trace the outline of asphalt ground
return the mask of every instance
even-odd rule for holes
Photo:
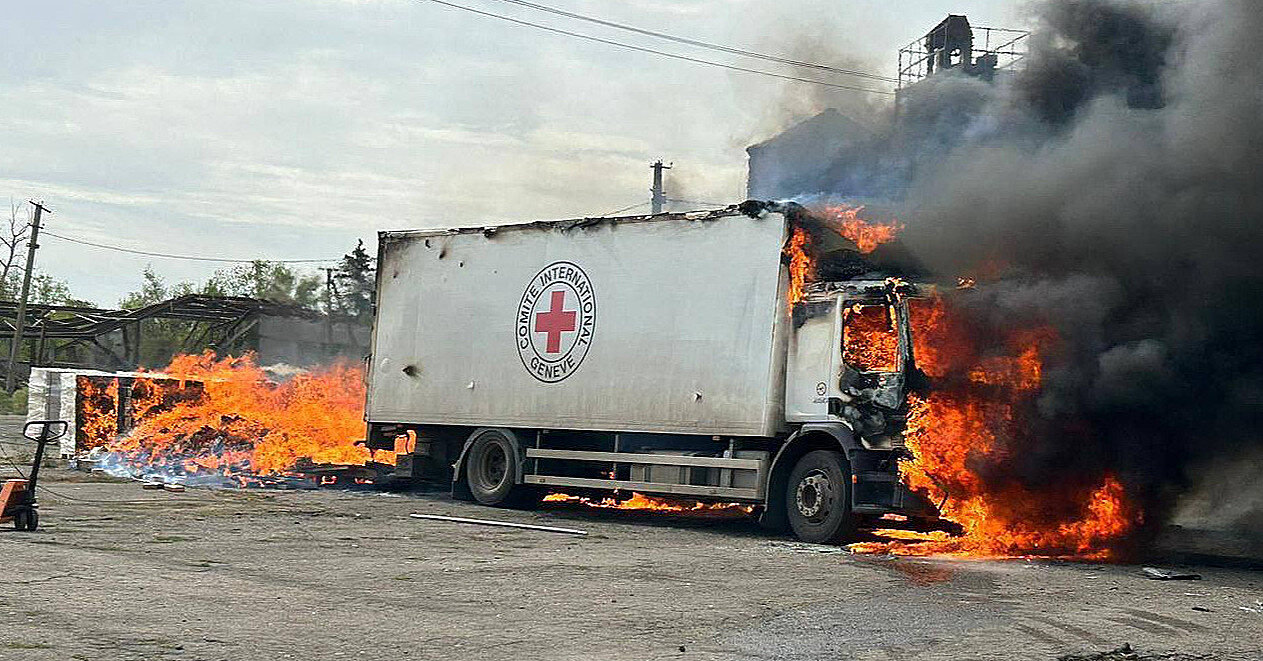
[[[1140,566],[1027,560],[989,561],[868,556],[769,536],[746,518],[599,510],[561,503],[533,511],[493,509],[453,500],[439,492],[196,490],[175,494],[50,466],[41,477],[41,529],[32,533],[0,528],[0,659],[630,659],[1056,659],[1064,655],[1101,659],[1263,659],[1263,562],[1250,544],[1223,532],[1176,528],[1149,562],[1198,573],[1200,581],[1155,581],[1140,575]],[[579,528],[585,536],[414,519],[413,512]],[[14,441],[14,422],[0,421],[3,447],[21,458],[30,446]],[[1106,654],[1127,644],[1137,651]]]

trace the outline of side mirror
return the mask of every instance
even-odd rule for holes
[[[68,429],[68,422],[59,420],[40,420],[27,422],[23,429],[23,436],[28,439],[33,441],[44,440],[52,440],[59,439],[67,433]]]

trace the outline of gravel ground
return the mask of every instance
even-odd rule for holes
[[[0,659],[617,659],[1056,659],[1062,655],[1106,659],[1263,659],[1263,562],[1220,554],[1220,539],[1189,531],[1163,551],[1165,561],[1193,559],[1201,581],[1154,581],[1141,577],[1136,566],[1020,561],[970,561],[871,557],[766,536],[747,519],[586,510],[564,503],[533,512],[483,508],[435,494],[334,491],[189,491],[183,494],[143,491],[133,483],[83,481],[83,474],[50,467],[39,532],[0,531]],[[581,528],[587,537],[412,519],[414,511]],[[19,455],[10,425],[0,422],[5,447]],[[1138,653],[1113,652],[1127,643]]]

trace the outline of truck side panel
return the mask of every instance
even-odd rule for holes
[[[753,436],[773,436],[783,429],[784,340],[774,331],[788,314],[782,293],[781,249],[787,228],[783,215],[771,213],[757,219],[733,212],[692,219],[676,216],[606,220],[593,225],[546,223],[496,228],[495,232],[383,233],[379,250],[378,308],[370,373],[368,421],[407,423]],[[552,367],[538,358],[558,360]]]

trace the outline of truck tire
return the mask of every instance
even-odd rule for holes
[[[518,470],[518,457],[517,450],[512,441],[498,430],[487,430],[478,435],[471,444],[465,462],[466,480],[470,491],[475,500],[481,504],[495,506],[508,506],[517,504],[520,489],[515,489]]]
[[[796,537],[804,542],[826,544],[838,543],[852,536],[854,529],[854,518],[851,511],[851,473],[849,463],[839,451],[815,450],[800,458],[789,475],[785,499],[789,523]]]

